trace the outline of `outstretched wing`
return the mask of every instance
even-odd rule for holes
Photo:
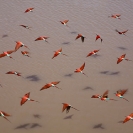
[[[85,66],[85,61],[84,63],[80,68],[81,72],[83,70]]]

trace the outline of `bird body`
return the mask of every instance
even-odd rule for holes
[[[29,12],[33,12],[33,9],[35,8],[29,8],[25,10],[25,13]]]
[[[93,55],[96,55],[99,50],[93,50],[95,51],[91,51],[86,57]]]
[[[25,94],[21,99],[20,105],[22,106],[26,101],[32,101],[39,102],[29,98],[30,96],[30,92],[29,92]]]
[[[55,52],[52,58],[52,59],[59,55],[60,54],[67,56],[67,55],[62,53],[62,48],[56,51],[53,52]]]
[[[0,58],[5,57],[5,56],[9,57],[13,59],[10,54],[14,52],[14,50],[9,50],[11,51],[4,51],[1,55],[0,53]]]
[[[36,37],[35,41],[43,40],[47,42],[47,39],[50,37],[45,36],[41,36],[37,38]]]
[[[122,122],[125,123],[130,120],[133,120],[133,113],[129,114],[131,115],[126,116],[125,120]]]
[[[40,90],[40,91],[46,89],[50,88],[51,87],[55,87],[59,89],[61,89],[56,86],[56,85],[60,83],[60,81],[54,81],[56,82],[51,82],[43,86]]]

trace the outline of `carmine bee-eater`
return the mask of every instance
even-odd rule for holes
[[[21,53],[25,56],[30,57],[29,54],[29,52],[27,51],[21,51]]]
[[[50,37],[46,36],[41,36],[37,38],[36,37],[35,41],[44,40],[45,42],[49,42],[46,40]]]
[[[33,27],[31,27],[24,25],[19,25],[27,29],[31,29]]]
[[[100,35],[96,34],[95,42],[96,41],[99,39],[101,40],[101,44],[103,40]]]
[[[129,114],[131,115],[126,116],[125,120],[122,122],[125,123],[130,120],[133,120],[133,113]]]
[[[81,38],[81,41],[84,42],[84,38],[85,38],[82,34],[78,34],[76,38],[74,39],[77,40],[79,38]]]
[[[27,9],[26,9],[24,13],[30,12],[34,12],[33,11],[34,8],[29,8]]]
[[[16,41],[15,52],[21,47],[24,47],[29,49],[28,46],[27,46],[21,42],[20,41]]]
[[[110,17],[118,19],[122,19],[119,17],[122,15],[118,14],[113,14],[115,15],[107,16]]]
[[[62,24],[68,27],[69,27],[67,24],[69,20],[63,20],[65,21],[60,21],[61,23]]]
[[[126,98],[123,97],[123,96],[128,90],[129,89],[124,89],[122,90],[118,90],[115,94],[116,96],[125,100],[129,102]]]
[[[56,86],[56,85],[60,83],[60,81],[54,81],[56,82],[51,82],[43,86],[40,90],[40,91],[46,89],[50,88],[51,87],[55,87],[59,89],[61,89]]]
[[[52,59],[59,55],[60,54],[67,56],[67,55],[62,53],[62,48],[56,51],[53,52],[55,52],[52,58]]]
[[[16,51],[13,50],[9,50],[11,51],[6,51],[1,54],[0,53],[0,58],[7,56],[8,57],[13,59],[10,54]]]
[[[125,34],[128,30],[123,31],[121,32],[116,29],[115,31],[119,34],[121,35],[125,35]]]
[[[97,55],[97,52],[100,50],[94,50],[90,52],[86,57],[88,57],[92,55]]]
[[[69,104],[65,103],[61,103],[63,104],[62,113],[65,109],[67,114],[68,113],[71,107],[72,108],[76,110],[79,111],[79,110],[73,107]]]
[[[81,73],[88,77],[83,71],[83,70],[85,66],[85,61],[81,67],[76,69],[74,72],[79,73]]]
[[[9,71],[5,74],[13,74],[19,76],[21,76],[21,73],[19,72],[13,71]]]
[[[6,117],[7,116],[11,116],[11,115],[3,111],[0,111],[0,116],[1,116],[11,123]]]
[[[117,64],[118,64],[122,61],[124,60],[128,61],[132,61],[130,60],[125,58],[126,54],[124,54],[120,56],[117,60]]]
[[[20,104],[21,106],[27,101],[32,101],[39,102],[29,98],[30,97],[30,93],[31,92],[27,93],[22,97]]]

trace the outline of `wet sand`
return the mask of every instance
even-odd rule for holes
[[[1,116],[0,121],[0,128],[2,133],[38,133],[36,132],[42,133],[46,132],[53,133],[57,133],[61,132],[66,133],[89,133],[87,132],[96,133],[96,132],[103,133],[119,133],[132,132],[132,120],[124,124],[120,123],[126,118],[124,117],[133,112],[132,100],[133,102],[133,89],[132,91],[133,84],[132,80],[133,76],[133,62],[123,60],[120,64],[116,64],[118,57],[126,53],[126,58],[133,60],[133,43],[132,45],[133,39],[132,35],[133,31],[133,27],[132,23],[133,17],[132,13],[133,5],[133,1],[117,0],[89,0],[80,1],[78,0],[67,1],[63,0],[46,0],[37,1],[33,0],[21,1],[12,1],[6,0],[1,2],[0,7],[1,12],[0,15],[0,48],[1,52],[14,49],[16,44],[15,41],[21,41],[28,46],[30,50],[23,47],[11,55],[15,60],[6,57],[0,58],[0,67],[1,78],[0,82],[3,86],[0,90],[1,94],[0,99],[1,110],[2,110],[12,115],[9,119],[11,123],[5,120]],[[92,94],[102,94],[107,90],[109,90],[109,97],[118,100],[105,102],[98,99],[91,99]],[[40,102],[39,103],[27,101],[23,106],[20,106],[20,97],[29,92],[31,92],[30,97]],[[41,87],[52,81],[61,81],[57,86],[63,89],[50,88],[46,90],[40,91]],[[128,89],[128,92],[124,95],[130,102],[120,99],[113,94],[120,89]],[[69,113],[63,112],[62,114],[62,103],[67,102],[81,111],[77,111],[71,108]],[[80,67],[84,62],[86,63],[84,71],[88,77],[79,73],[74,73],[75,69]],[[61,48],[63,49],[63,53],[68,55],[68,57],[61,55],[53,59],[51,59],[55,51]],[[14,70],[22,73],[23,78],[15,75],[6,75],[6,71]],[[87,54],[95,49],[100,49],[96,58],[94,56],[86,58]],[[43,36],[49,36],[48,43],[44,41],[34,41],[37,37],[45,35]],[[74,40],[79,32],[86,37],[83,44],[80,39]],[[31,58],[26,57],[21,54],[21,50],[28,50],[30,53]],[[121,14],[121,20],[111,18],[107,18],[112,14]],[[116,28],[120,31],[129,30],[126,34],[126,36],[118,34],[115,30]],[[69,18],[68,27],[62,25],[59,21],[64,20]],[[95,43],[95,38],[96,34],[100,34],[103,39],[102,43],[98,39]],[[29,30],[18,26],[22,24],[30,26],[33,29]],[[33,12],[25,13],[23,12],[30,7],[34,7]]]

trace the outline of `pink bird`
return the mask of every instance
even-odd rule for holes
[[[132,61],[128,59],[125,59],[126,54],[124,54],[122,55],[118,58],[117,63],[118,65],[121,61],[125,60],[128,61]]]
[[[81,73],[88,77],[83,71],[83,70],[85,66],[85,61],[81,67],[76,69],[74,72],[79,73]]]
[[[93,55],[96,55],[99,50],[93,50],[95,51],[91,51],[86,57]]]
[[[35,41],[42,40],[46,41],[47,43],[47,39],[50,37],[45,36],[41,36],[36,39],[35,40]]]
[[[6,51],[1,54],[0,53],[0,58],[7,56],[8,57],[13,59],[10,54],[14,52],[14,50],[9,50],[11,51]]]
[[[40,90],[40,91],[46,89],[50,88],[51,87],[55,87],[59,89],[61,89],[56,86],[56,85],[60,83],[60,81],[54,81],[56,82],[51,82],[43,86]]]
[[[84,42],[84,38],[85,38],[82,34],[78,34],[76,38],[74,39],[77,40],[79,38],[81,38],[81,41]]]
[[[14,71],[10,71],[5,74],[13,74],[19,76],[21,76],[21,73],[19,72]]]
[[[6,117],[7,115],[7,117],[10,116],[11,116],[11,115],[3,111],[0,111],[0,116],[1,116],[5,119],[11,123]]]
[[[118,19],[122,19],[119,17],[122,15],[118,14],[113,14],[115,15],[107,16],[110,17]]]
[[[56,51],[53,52],[55,52],[52,58],[52,59],[59,55],[60,54],[67,56],[67,55],[62,53],[62,48]]]
[[[100,39],[102,43],[103,40],[100,35],[96,34],[96,38],[95,41],[99,39]]]
[[[30,93],[31,92],[27,93],[22,97],[20,104],[21,106],[27,101],[32,101],[39,102],[29,98],[30,97]]]
[[[27,46],[21,42],[20,41],[16,41],[15,52],[16,52],[19,48],[24,46],[24,47],[29,49],[28,46]]]
[[[29,54],[29,52],[27,51],[21,51],[21,53],[25,56],[30,57]]]
[[[129,89],[124,89],[122,90],[118,90],[115,94],[117,97],[122,98],[127,101],[130,102],[125,98],[123,96],[128,90]]]
[[[29,12],[33,12],[33,9],[35,8],[29,8],[25,10],[25,13]]]
[[[122,122],[125,123],[130,120],[133,120],[133,113],[129,114],[131,115],[126,116],[125,120]]]
[[[67,114],[68,113],[71,107],[72,108],[76,110],[79,111],[79,110],[73,107],[69,104],[65,103],[61,103],[63,104],[62,113],[65,109]]]
[[[67,23],[68,23],[69,20],[63,20],[65,21],[60,21],[61,23],[62,24],[68,27]]]

